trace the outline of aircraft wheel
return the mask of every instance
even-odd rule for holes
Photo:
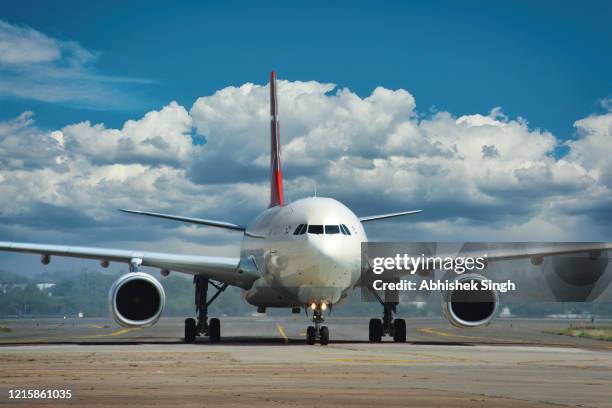
[[[403,319],[394,319],[393,323],[394,325],[394,332],[393,339],[394,337],[394,342],[402,342],[402,343],[406,341],[406,321]]]
[[[380,342],[382,338],[383,328],[381,319],[372,318],[371,320],[370,318],[369,329],[369,341],[372,342]]]
[[[316,340],[316,331],[314,326],[308,326],[306,333],[306,340],[307,344],[312,345],[314,345]]]
[[[216,343],[220,342],[221,336],[220,320],[217,318],[211,318],[209,322],[209,338],[211,342],[215,342]]]
[[[186,320],[185,318],[184,336],[186,344],[187,343],[194,343],[196,338],[196,324],[195,319],[191,318],[187,318]]]
[[[327,326],[322,326],[320,329],[320,344],[323,345],[327,345],[329,342],[329,330]]]

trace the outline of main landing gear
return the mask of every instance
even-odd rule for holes
[[[327,326],[320,326],[325,321],[322,315],[322,311],[326,309],[327,305],[324,303],[317,305],[313,303],[310,308],[313,313],[312,320],[315,326],[308,326],[306,333],[306,342],[310,345],[314,345],[318,339],[321,345],[327,345],[329,342],[329,330]]]
[[[185,343],[195,343],[196,337],[208,335],[210,342],[220,342],[221,335],[220,324],[220,320],[217,318],[208,319],[208,308],[214,301],[228,286],[228,284],[219,284],[201,276],[194,276],[196,313],[198,313],[197,320],[189,317],[185,321]],[[217,291],[209,300],[208,298],[208,287],[210,283]]]
[[[397,302],[387,302],[383,301],[379,298],[380,303],[383,307],[383,320],[375,318],[370,319],[369,326],[369,342],[381,342],[383,336],[392,336],[395,343],[396,342],[406,342],[406,323],[404,319],[393,319],[393,315],[396,311]]]

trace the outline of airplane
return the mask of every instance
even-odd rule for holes
[[[127,327],[146,327],[154,325],[161,316],[165,302],[165,293],[159,281],[151,275],[141,271],[142,267],[158,268],[165,278],[171,271],[194,275],[196,318],[186,318],[184,328],[184,341],[191,344],[199,337],[208,337],[210,342],[219,342],[221,338],[220,319],[208,317],[208,308],[227,287],[234,286],[243,290],[245,300],[263,313],[268,308],[286,308],[298,313],[310,311],[313,324],[306,328],[306,343],[326,345],[330,342],[330,331],[324,324],[324,313],[344,303],[354,288],[362,285],[361,245],[368,241],[363,224],[416,214],[422,210],[414,210],[358,217],[346,206],[333,198],[309,197],[287,202],[284,198],[276,75],[274,71],[270,74],[270,202],[268,207],[246,226],[229,222],[127,209],[119,210],[128,213],[235,231],[243,235],[240,253],[234,257],[183,255],[134,250],[8,242],[0,242],[0,251],[41,254],[41,263],[48,265],[52,256],[72,257],[99,260],[101,267],[108,267],[111,262],[126,263],[130,271],[119,278],[109,289],[109,303],[112,316],[118,324]],[[488,324],[495,316],[498,300],[496,293],[491,293],[486,302],[479,302],[476,310],[451,296],[444,301],[444,314],[451,323],[460,327],[475,327]],[[488,261],[527,258],[537,261],[552,255],[586,252],[596,258],[612,247],[608,244],[586,243],[566,246],[562,249],[544,246],[536,250],[510,248],[489,254]],[[380,342],[383,336],[391,336],[395,342],[406,342],[406,321],[395,316],[397,301],[378,298],[383,308],[383,318],[371,318],[369,324],[369,341]],[[208,292],[211,286],[217,290],[211,297]]]

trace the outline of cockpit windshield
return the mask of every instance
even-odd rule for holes
[[[345,224],[335,225],[315,225],[299,224],[294,231],[292,235],[302,235],[306,233],[319,235],[323,234],[330,235],[339,234],[348,235],[352,235],[349,229]]]
[[[308,225],[308,233],[311,234],[323,234],[324,231],[323,226],[324,225]]]
[[[324,230],[325,228],[325,234],[338,234],[340,233],[340,229],[339,225],[325,225]]]
[[[294,232],[294,235],[302,235],[306,232],[307,226],[306,224],[300,224],[296,229]]]

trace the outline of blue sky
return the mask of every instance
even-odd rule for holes
[[[550,130],[561,139],[572,136],[574,119],[599,111],[599,100],[612,94],[612,5],[609,1],[591,2],[516,1],[494,4],[487,2],[386,2],[384,7],[377,2],[269,2],[264,5],[253,2],[180,2],[168,7],[166,2],[136,1],[127,2],[37,1],[20,1],[0,3],[0,19],[14,25],[26,25],[53,38],[75,42],[98,55],[90,69],[99,75],[145,80],[113,84],[120,96],[112,104],[102,101],[93,109],[83,109],[80,103],[47,103],[34,100],[3,97],[0,101],[0,119],[12,118],[25,110],[34,110],[39,127],[52,128],[86,119],[115,126],[173,100],[188,106],[199,96],[209,94],[228,85],[239,85],[245,82],[265,83],[269,69],[276,69],[284,79],[332,82],[366,96],[377,86],[408,89],[417,99],[419,114],[428,114],[431,109],[447,110],[457,115],[476,112],[484,113],[499,105],[511,117],[521,116],[528,119],[531,126]]]

